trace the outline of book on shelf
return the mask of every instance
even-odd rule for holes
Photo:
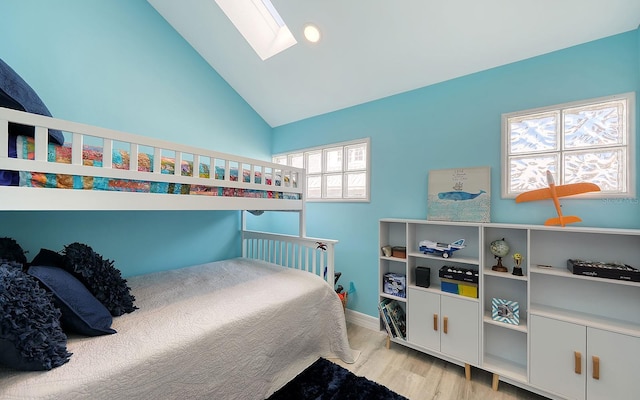
[[[406,317],[405,312],[400,303],[395,300],[393,300],[387,304],[387,308],[393,325],[397,334],[396,336],[406,340]]]
[[[382,320],[386,330],[389,337],[395,337],[396,335],[394,331],[393,332],[392,323],[390,317],[386,308],[387,303],[391,301],[390,299],[384,299],[379,303],[378,307],[381,317]]]
[[[396,300],[388,299],[384,299],[379,304],[379,310],[386,329],[390,337],[399,337],[406,340],[406,317],[405,312],[400,303]]]

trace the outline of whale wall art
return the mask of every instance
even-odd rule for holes
[[[489,222],[490,222],[491,190],[491,184],[490,167],[475,167],[471,168],[464,168],[437,170],[429,170],[428,179],[427,219],[437,221]]]

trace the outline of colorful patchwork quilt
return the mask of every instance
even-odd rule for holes
[[[20,186],[54,188],[154,193],[183,194],[235,197],[291,199],[301,199],[299,194],[280,191],[233,188],[221,186],[196,185],[112,178],[20,171]],[[70,144],[60,145],[49,143],[48,152],[48,161],[53,162],[70,164],[72,150]],[[101,167],[103,160],[103,149],[97,146],[83,145],[83,165]],[[35,146],[33,137],[17,136],[17,158],[34,159]],[[128,151],[123,149],[112,149],[112,163],[114,169],[130,170],[130,157]],[[138,153],[138,171],[147,172],[153,172],[154,154]],[[174,174],[175,168],[175,159],[168,157],[161,157],[161,174]],[[193,176],[193,161],[183,160],[181,164],[181,176]],[[266,174],[256,171],[254,175],[256,184],[262,183],[263,174],[267,185],[272,183],[272,174]],[[198,169],[198,177],[203,178],[209,178],[211,169],[209,165],[201,163]],[[216,180],[223,180],[225,175],[225,168],[216,165],[213,168]],[[239,168],[229,168],[230,181],[239,181]],[[250,170],[242,169],[242,182],[251,183]],[[282,181],[280,176],[276,176],[275,186],[282,186]],[[285,176],[285,183],[290,183],[289,177]],[[296,188],[296,181],[291,183]]]

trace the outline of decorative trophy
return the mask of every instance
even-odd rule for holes
[[[513,267],[512,275],[521,276],[523,276],[523,272],[521,266],[523,260],[523,256],[519,253],[514,253],[513,257],[515,264],[514,269]]]

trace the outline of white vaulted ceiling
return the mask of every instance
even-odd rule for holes
[[[262,61],[213,0],[147,0],[174,28],[245,100],[268,124],[274,127],[517,61],[635,29],[640,25],[640,0],[297,0],[271,0],[298,42],[286,50]],[[319,43],[312,44],[305,41],[301,32],[307,23],[315,23],[320,29],[323,37]]]

